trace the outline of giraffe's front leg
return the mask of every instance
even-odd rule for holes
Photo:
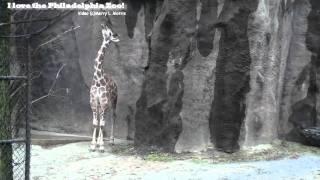
[[[96,133],[98,125],[97,112],[93,112],[93,129],[94,127],[93,132],[92,139],[91,143],[90,148],[91,151],[95,151],[97,144]]]
[[[104,114],[104,110],[102,110],[99,115],[100,116],[99,129],[98,141],[99,149],[100,152],[104,152],[104,146],[103,133],[103,129],[105,125]]]

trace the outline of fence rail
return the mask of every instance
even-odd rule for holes
[[[0,80],[27,80],[27,76],[0,76]]]

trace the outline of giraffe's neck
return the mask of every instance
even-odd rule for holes
[[[103,77],[104,73],[103,66],[103,61],[106,50],[109,43],[108,41],[104,40],[103,41],[97,54],[97,56],[95,60],[94,69],[95,69],[94,76],[95,76],[99,79]]]

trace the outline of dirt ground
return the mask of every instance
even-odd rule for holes
[[[140,180],[144,179],[157,180],[203,180],[222,179],[226,180],[233,179],[237,180],[240,179],[305,179],[307,180],[320,179],[320,148],[310,147],[305,146],[294,143],[282,142],[276,142],[273,144],[262,145],[251,148],[245,148],[238,152],[233,154],[228,154],[217,152],[212,149],[207,152],[199,153],[194,153],[172,154],[157,152],[156,151],[143,154],[136,152],[131,143],[118,141],[113,147],[106,144],[106,152],[88,152],[89,142],[83,142],[43,147],[38,145],[32,145],[31,170],[31,179],[36,180],[105,180],[113,179],[118,180]]]

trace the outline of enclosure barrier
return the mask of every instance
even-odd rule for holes
[[[12,119],[8,120],[4,120],[5,117],[1,117],[0,130],[0,166],[3,171],[0,174],[1,177],[5,177],[9,179],[18,180],[23,180],[21,179],[29,180],[30,172],[30,144],[31,140],[30,129],[31,102],[31,86],[30,63],[29,38],[23,38],[28,43],[26,48],[28,57],[27,56],[25,64],[26,66],[26,76],[0,76],[0,81],[9,81],[10,83],[13,81],[23,81],[23,84],[25,84],[25,88],[23,88],[25,97],[25,104],[22,106],[26,116],[22,116],[22,120],[19,124],[12,122]],[[22,131],[18,129],[22,129]]]

